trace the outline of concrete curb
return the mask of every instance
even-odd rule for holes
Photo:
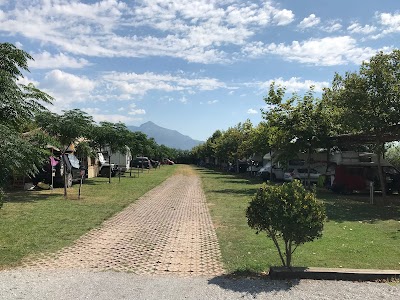
[[[290,268],[284,267],[271,267],[270,270],[269,275],[271,279],[303,279],[326,280],[335,280],[358,281],[366,281],[387,280],[400,279],[400,270],[386,270],[364,269],[355,269],[333,268],[317,268],[295,267]]]

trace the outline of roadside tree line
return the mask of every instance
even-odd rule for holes
[[[142,132],[132,132],[122,123],[101,122],[97,125],[91,116],[80,110],[76,109],[65,111],[61,114],[56,114],[49,111],[46,106],[52,105],[56,100],[49,95],[38,89],[32,84],[25,85],[20,83],[18,79],[23,78],[23,72],[29,72],[28,62],[34,59],[26,52],[9,43],[0,43],[0,179],[0,208],[2,203],[5,187],[12,176],[34,176],[51,154],[46,147],[49,144],[60,148],[62,152],[66,151],[69,145],[79,140],[77,148],[81,155],[91,156],[98,150],[104,150],[105,146],[113,152],[125,152],[127,145],[133,155],[142,155],[159,159],[166,158],[177,159],[188,156],[187,151],[182,151],[157,144],[153,138],[149,138]]]
[[[248,157],[255,153],[264,154],[270,151],[274,151],[281,154],[280,160],[285,160],[300,152],[311,154],[315,150],[319,148],[331,149],[338,146],[339,137],[347,135],[349,138],[340,147],[350,149],[367,149],[376,153],[378,157],[379,182],[384,186],[384,178],[380,164],[380,158],[385,152],[386,143],[400,140],[400,50],[396,49],[389,53],[379,52],[368,61],[363,62],[358,71],[347,72],[343,75],[336,73],[329,88],[324,89],[321,97],[316,97],[313,85],[303,96],[295,93],[286,98],[286,88],[272,83],[267,94],[263,99],[267,107],[261,110],[264,121],[254,127],[249,120],[223,131],[218,130],[203,144],[193,149],[192,154],[195,159],[200,160],[210,159],[219,163]]]

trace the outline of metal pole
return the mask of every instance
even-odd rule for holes
[[[374,182],[372,181],[370,181],[370,204],[374,204]]]

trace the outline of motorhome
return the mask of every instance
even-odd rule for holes
[[[263,179],[277,179],[279,180],[283,178],[285,169],[300,167],[314,169],[324,177],[324,185],[336,192],[350,193],[354,191],[365,191],[369,190],[371,181],[376,190],[381,190],[378,168],[378,158],[377,154],[367,152],[347,151],[337,151],[328,153],[323,151],[311,154],[308,164],[308,153],[299,153],[295,158],[288,161],[285,166],[273,156],[271,161],[271,154],[263,156],[266,161],[264,166],[259,172]],[[400,190],[400,172],[395,168],[386,160],[381,157],[381,165],[386,187],[386,191],[389,193]]]
[[[109,159],[108,157],[108,153],[109,149],[106,147],[104,152],[103,150],[103,155],[107,160],[110,159],[110,163],[118,168],[118,171],[123,173],[129,170],[131,162],[132,157],[131,155],[130,148],[126,146],[125,145],[126,150],[123,153],[119,151],[115,152],[111,152],[111,155]]]
[[[377,154],[364,152],[344,151],[333,153],[329,167],[330,171],[329,177],[332,190],[338,192],[350,193],[354,191],[364,191],[369,190],[371,182],[376,190],[382,190],[379,178],[378,165],[378,158]],[[400,172],[395,168],[385,159],[381,158],[381,163],[382,173],[384,177],[386,192],[391,193],[400,189]]]

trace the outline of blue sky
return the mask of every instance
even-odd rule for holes
[[[256,125],[262,118],[259,110],[264,106],[263,99],[272,80],[286,87],[288,91],[302,94],[313,84],[319,94],[323,87],[329,86],[335,72],[342,74],[347,71],[357,70],[361,62],[368,59],[378,51],[388,52],[399,47],[400,29],[400,0],[394,0],[329,0],[274,1],[204,0],[138,0],[134,1],[100,0],[83,1],[69,0],[0,0],[0,41],[13,43],[33,56],[35,61],[30,63],[30,71],[21,82],[33,82],[36,86],[52,95],[56,100],[50,109],[55,112],[76,108],[86,111],[97,121],[123,122],[127,125],[139,125],[149,120],[165,128],[174,129],[195,139],[206,140],[217,129],[223,130],[249,119]]]

